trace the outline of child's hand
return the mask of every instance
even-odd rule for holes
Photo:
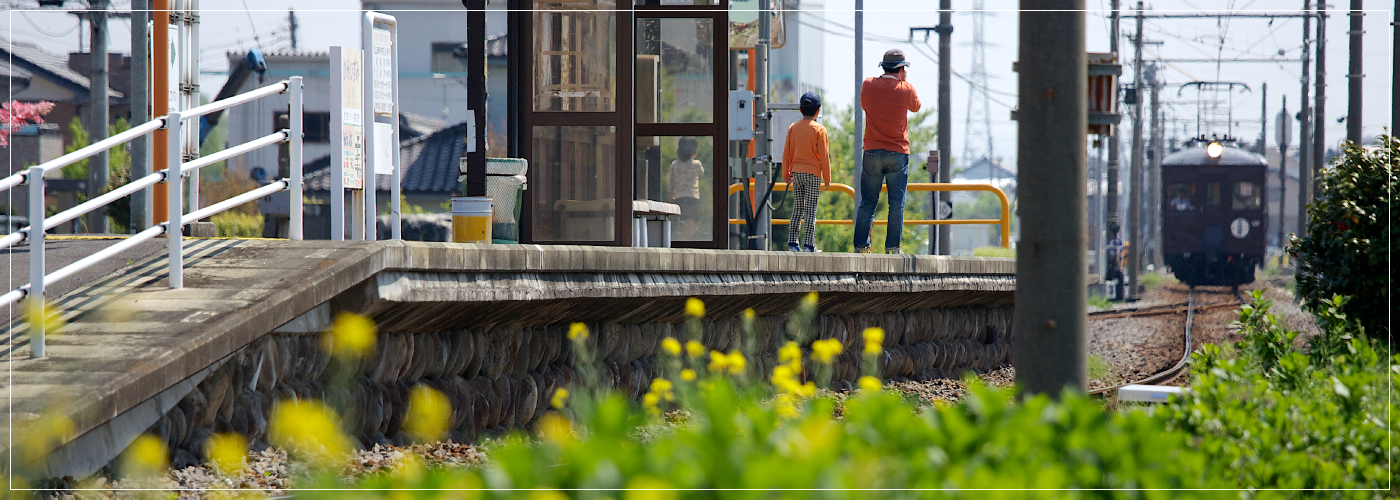
[[[784,172],[783,174],[783,178],[785,182],[791,184],[792,182],[792,173],[788,172]]]
[[[830,188],[830,181],[824,181],[822,187],[822,191],[828,191]]]

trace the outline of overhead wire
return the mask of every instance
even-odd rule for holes
[[[32,26],[41,33],[47,36],[54,37],[62,37],[72,33],[82,26],[81,20],[67,31],[59,34],[51,33],[47,31],[36,23],[33,19],[29,17],[27,11],[18,11],[24,19]]]

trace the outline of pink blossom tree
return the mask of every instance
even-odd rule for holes
[[[0,104],[0,147],[9,147],[8,137],[14,129],[30,124],[39,124],[44,123],[42,116],[52,110],[54,106],[52,102],[42,101],[35,103],[27,103],[12,100],[6,103]]]

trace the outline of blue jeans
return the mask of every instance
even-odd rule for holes
[[[876,149],[864,151],[861,175],[859,181],[859,189],[862,198],[855,217],[854,247],[858,249],[870,248],[871,243],[870,232],[882,185],[888,184],[889,212],[885,248],[896,248],[900,246],[903,225],[905,200],[908,178],[908,154]]]

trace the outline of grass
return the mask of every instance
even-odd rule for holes
[[[1015,248],[1005,248],[994,246],[986,246],[984,247],[978,247],[973,250],[973,255],[979,257],[987,257],[1010,258],[1014,259],[1016,256]]]
[[[1108,383],[1112,382],[1108,379],[1115,375],[1114,371],[1110,365],[1102,357],[1090,354],[1087,359],[1088,377],[1092,380],[1099,380]]]
[[[1141,275],[1139,279],[1142,286],[1146,289],[1152,289],[1162,284],[1163,280],[1161,274],[1154,272],[1148,272]]]
[[[1088,305],[1100,309],[1110,309],[1114,303],[1104,296],[1090,296],[1087,301]]]
[[[264,220],[261,215],[253,215],[235,212],[225,212],[213,216],[211,220],[216,225],[217,237],[262,237]]]

